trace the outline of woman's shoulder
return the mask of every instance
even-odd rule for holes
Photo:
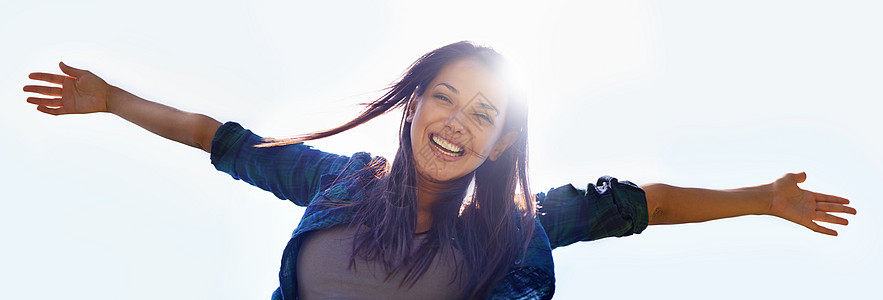
[[[320,187],[324,198],[331,198],[337,200],[347,199],[351,201],[367,196],[367,189],[388,174],[388,162],[383,156],[373,156],[367,152],[357,152],[347,159],[347,161],[339,168],[321,175],[319,179]]]

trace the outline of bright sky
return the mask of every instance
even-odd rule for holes
[[[689,187],[734,188],[768,183],[787,172],[807,171],[809,177],[803,188],[850,198],[859,212],[848,227],[832,225],[840,237],[827,237],[774,217],[745,217],[699,224],[653,227],[636,236],[582,243],[555,250],[558,299],[611,298],[741,299],[745,298],[860,299],[876,294],[883,263],[880,235],[882,206],[875,189],[883,183],[880,130],[883,39],[879,38],[881,3],[870,1],[600,1],[515,3],[368,1],[142,1],[125,5],[118,1],[0,1],[0,133],[4,191],[0,216],[0,299],[268,299],[276,286],[280,255],[303,210],[214,169],[204,152],[161,139],[111,114],[51,117],[37,112],[21,90],[30,71],[57,72],[58,60],[93,71],[112,84],[149,99],[225,121],[236,121],[264,136],[283,136],[326,128],[352,117],[358,103],[370,100],[422,53],[464,38],[491,45],[510,58],[531,96],[531,176],[535,192],[570,183],[582,188],[604,174],[639,183],[660,182]],[[364,151],[390,157],[394,151],[397,114],[333,138],[312,143],[322,150],[343,154]]]

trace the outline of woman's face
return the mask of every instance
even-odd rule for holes
[[[459,178],[475,170],[487,159],[495,160],[517,137],[515,133],[503,135],[502,131],[509,98],[502,79],[476,58],[463,58],[450,62],[442,68],[433,81],[426,88],[423,94],[416,97],[411,105],[412,110],[406,119],[411,122],[410,137],[418,174],[425,179],[435,182],[444,182]]]

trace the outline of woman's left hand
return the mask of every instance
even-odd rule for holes
[[[815,223],[818,221],[843,225],[848,225],[848,219],[832,215],[831,213],[846,213],[855,215],[857,210],[848,206],[849,200],[840,197],[813,192],[801,189],[796,184],[806,181],[806,172],[793,174],[786,174],[772,184],[772,198],[770,204],[770,214],[783,218],[806,227],[811,230],[824,234],[836,236],[838,232]]]

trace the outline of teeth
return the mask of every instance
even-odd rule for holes
[[[446,150],[447,150],[452,153],[457,154],[462,150],[461,148],[444,140],[440,138],[435,135],[432,135],[432,140],[437,144]]]

